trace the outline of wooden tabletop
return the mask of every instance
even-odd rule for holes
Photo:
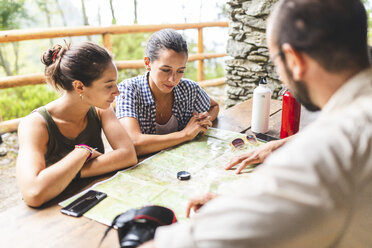
[[[251,129],[252,104],[252,99],[249,99],[226,110],[221,111],[214,123],[213,127],[233,131],[243,133]],[[272,99],[270,105],[270,109],[269,130],[267,134],[274,137],[279,138],[280,134],[281,111],[282,103],[281,101]]]
[[[55,247],[67,247],[71,248],[78,247],[97,247],[107,227],[104,225],[85,217],[76,218],[67,216],[60,213],[61,208],[57,203],[82,191],[97,182],[110,177],[115,173],[110,174],[98,177],[86,179],[82,179],[77,182],[72,182],[66,190],[56,198],[41,208],[35,209],[22,204],[0,213],[0,247],[34,248]],[[214,123],[214,127],[243,133],[250,129],[252,100],[248,100],[220,113],[218,118]],[[281,110],[281,102],[276,100],[272,100],[271,105],[269,131],[268,134],[275,137],[279,137]],[[101,246],[113,248],[120,247],[116,230],[111,230]]]

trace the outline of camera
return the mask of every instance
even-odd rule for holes
[[[165,207],[153,205],[149,206],[146,206],[139,209],[131,209],[117,216],[113,221],[112,226],[118,229],[118,234],[120,246],[122,248],[133,248],[138,246],[145,242],[154,238],[156,228],[165,225],[169,225],[176,222],[176,217],[173,211]]]

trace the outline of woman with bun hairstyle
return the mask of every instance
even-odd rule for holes
[[[141,155],[156,152],[179,144],[194,139],[199,133],[203,133],[211,126],[219,111],[219,106],[217,102],[208,96],[206,92],[194,81],[182,78],[188,58],[188,51],[187,44],[182,35],[171,29],[164,29],[152,34],[147,44],[144,62],[147,70],[146,74],[125,80],[118,85],[120,93],[116,98],[116,115],[134,142],[137,154]]]
[[[110,55],[107,50],[93,43],[84,42],[76,45],[65,44],[64,46],[56,45],[42,54],[41,60],[45,67],[45,75],[47,82],[63,93],[61,97],[34,111],[23,119],[18,127],[19,147],[16,172],[17,179],[24,201],[30,206],[37,207],[57,196],[67,187],[74,178],[96,176],[137,164],[137,158],[133,144],[128,135],[115,116],[111,104],[119,93],[116,83],[117,79],[117,70]],[[101,134],[102,129],[113,150],[105,154]]]

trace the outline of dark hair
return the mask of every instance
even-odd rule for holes
[[[277,44],[280,49],[284,43],[288,43],[293,46],[296,50],[304,52],[314,59],[327,70],[335,72],[346,69],[363,68],[369,66],[368,57],[367,34],[367,18],[366,11],[363,4],[360,0],[282,0],[273,12],[273,19],[271,23],[273,26],[272,33],[273,41]]]
[[[181,34],[172,29],[163,29],[161,30],[156,32],[151,35],[147,43],[145,54],[149,59],[151,61],[158,59],[159,55],[159,51],[163,49],[171,49],[178,53],[181,52],[185,52],[187,56],[188,54],[188,49],[186,41],[184,39]]]
[[[73,89],[72,82],[76,80],[81,81],[84,85],[89,87],[93,81],[99,78],[108,65],[112,61],[112,57],[106,49],[96,44],[89,42],[83,42],[75,45],[65,44],[64,46],[56,45],[44,52],[41,57],[41,61],[45,66],[45,74],[47,82],[57,89],[63,89],[69,91]]]

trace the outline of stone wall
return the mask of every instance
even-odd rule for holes
[[[226,106],[229,107],[252,97],[253,90],[258,84],[260,76],[266,77],[273,94],[273,98],[278,98],[278,93],[282,87],[277,75],[273,66],[269,61],[269,56],[267,47],[265,34],[266,30],[266,20],[269,14],[277,0],[229,0],[227,3],[230,21],[229,28],[229,38],[227,46],[227,54],[233,58],[226,61],[227,97]]]

